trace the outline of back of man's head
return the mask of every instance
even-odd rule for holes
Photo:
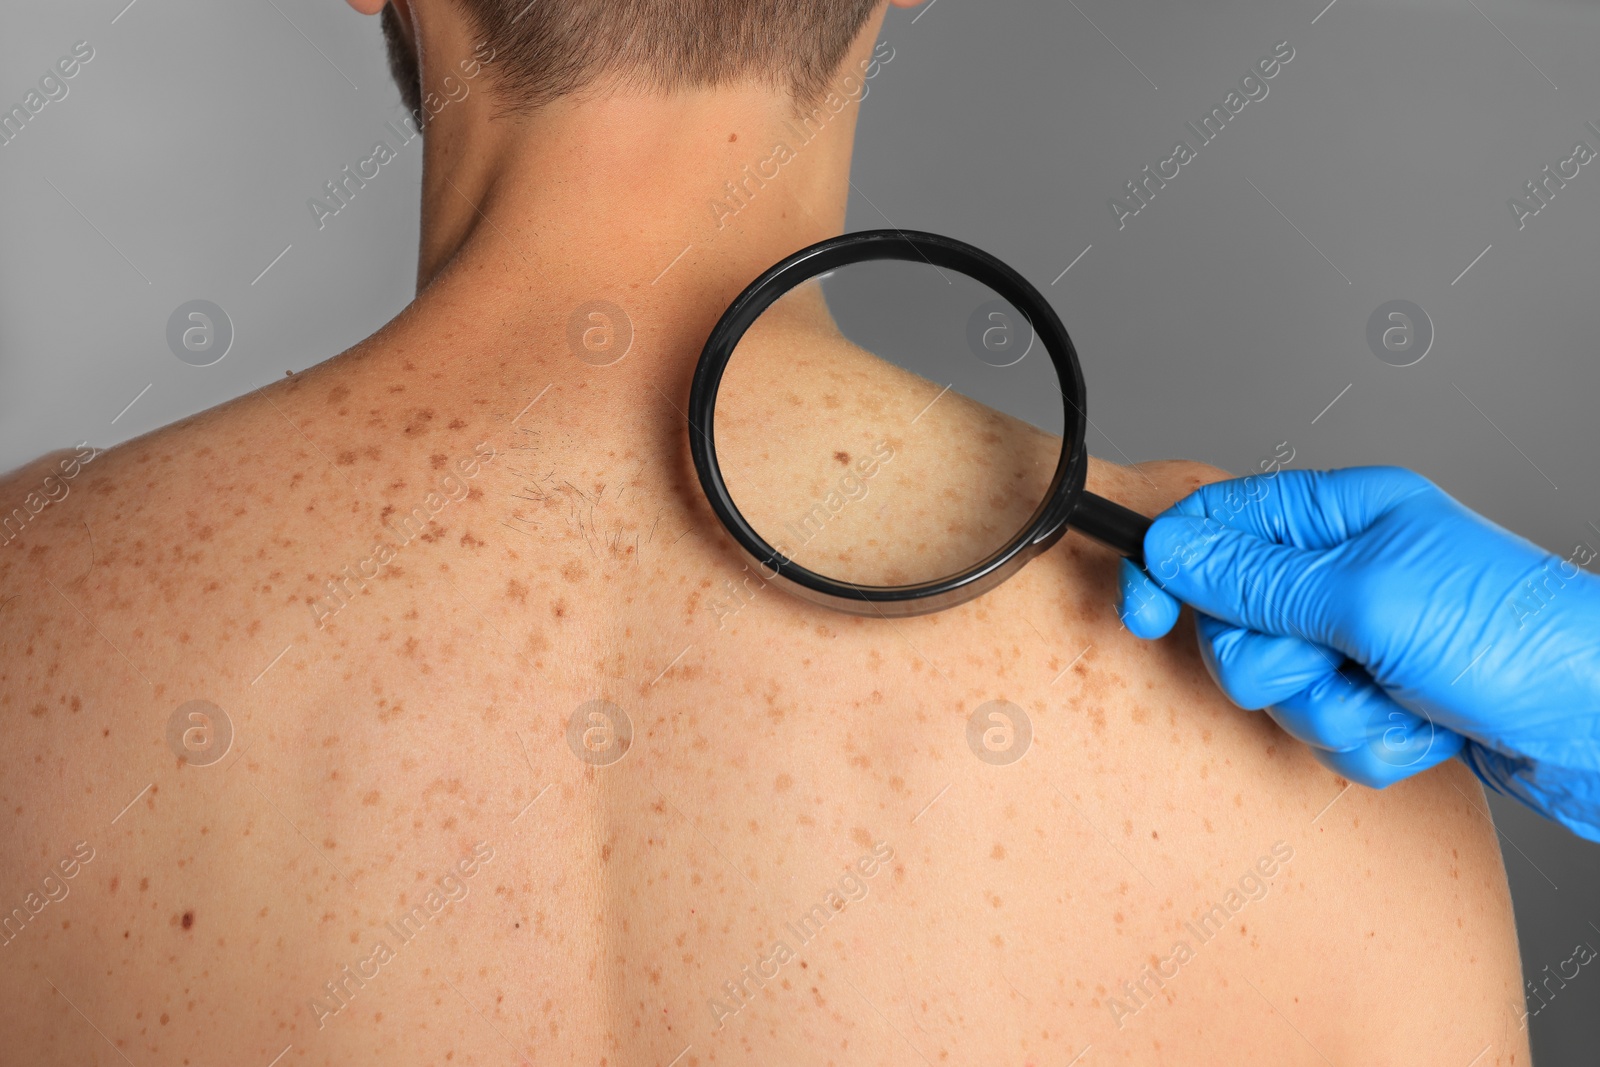
[[[825,94],[828,82],[880,0],[440,0],[465,16],[469,32],[494,58],[488,65],[491,82],[503,105],[514,110],[528,110],[601,83],[664,92],[756,80],[790,92],[798,102],[811,103]],[[399,19],[392,4],[382,12],[392,68],[408,107],[415,113],[422,102],[415,53],[400,31]]]

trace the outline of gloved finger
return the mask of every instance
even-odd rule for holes
[[[1395,782],[1411,777],[1451,758],[1462,750],[1466,740],[1460,735],[1435,725],[1431,731],[1421,731],[1410,735],[1411,739],[1400,746],[1393,746],[1381,736],[1351,750],[1339,752],[1310,748],[1313,757],[1326,768],[1368,788],[1381,789]],[[1408,762],[1413,756],[1401,754],[1410,749],[1416,749],[1414,762]]]
[[[1405,749],[1406,739],[1426,724],[1424,720],[1397,704],[1361,669],[1352,667],[1330,672],[1305,689],[1275,702],[1268,710],[1269,715],[1290,735],[1315,748],[1334,751],[1348,751],[1364,747],[1374,739],[1388,737],[1397,759],[1406,759],[1416,754]]]
[[[1171,596],[1154,583],[1145,571],[1128,559],[1120,559],[1118,570],[1118,597],[1117,610],[1119,618],[1135,636],[1147,639],[1159,638],[1169,632],[1179,616],[1181,605]]]
[[[1286,732],[1322,753],[1353,754],[1348,762],[1357,769],[1367,768],[1359,780],[1368,785],[1398,780],[1408,768],[1423,769],[1459,752],[1463,741],[1461,736],[1398,704],[1360,667],[1352,664],[1268,708],[1268,713]]]
[[[1340,603],[1329,554],[1271,542],[1248,532],[1190,516],[1159,516],[1145,534],[1144,545],[1146,571],[1165,591],[1199,611],[1233,625],[1265,634],[1297,637],[1323,646],[1336,647],[1342,620],[1334,614]]]
[[[1204,485],[1176,503],[1163,514],[1212,519],[1215,523],[1244,531],[1269,542],[1309,549],[1328,549],[1358,534],[1405,497],[1431,487],[1429,480],[1403,467],[1375,466],[1322,471],[1280,470],[1272,474],[1255,475]]]
[[[1216,684],[1234,704],[1245,710],[1258,710],[1302,692],[1327,676],[1336,675],[1344,656],[1298,638],[1264,634],[1241,628],[1198,612],[1195,616],[1196,635],[1202,659]]]

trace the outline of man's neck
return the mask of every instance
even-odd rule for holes
[[[487,90],[450,105],[427,128],[417,311],[436,305],[455,315],[464,306],[491,307],[503,320],[516,321],[518,307],[575,306],[596,298],[658,311],[653,320],[701,336],[728,301],[763,269],[800,247],[842,231],[856,109],[854,102],[820,122],[796,120],[785,96],[752,85],[664,96],[614,95],[554,103],[530,117],[496,117]]]

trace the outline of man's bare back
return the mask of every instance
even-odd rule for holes
[[[0,1013],[17,1063],[272,1061],[287,1063],[657,1062],[1069,1062],[1080,1053],[1127,1062],[1463,1062],[1525,1063],[1514,930],[1495,838],[1470,775],[1454,764],[1382,794],[1348,790],[1261,716],[1237,712],[1212,687],[1187,633],[1146,645],[1117,627],[1110,554],[1073,536],[997,591],[949,613],[889,624],[801,605],[745,571],[695,494],[672,393],[619,424],[620,389],[587,365],[470,360],[516,341],[477,327],[447,338],[423,314],[392,325],[357,352],[91,460],[0,559],[5,800],[8,911],[53,874],[67,892],[8,929]],[[1217,471],[1181,462],[1125,469],[1094,462],[1089,487],[1152,514]],[[231,750],[211,766],[186,766],[169,743],[169,719],[189,700],[211,701],[232,721]],[[981,722],[988,742],[968,743],[973,713],[994,700],[1024,712]],[[637,368],[684,362],[681,343],[632,352]],[[4,481],[8,501],[42,476],[29,468]]]

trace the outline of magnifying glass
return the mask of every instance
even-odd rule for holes
[[[1149,518],[1085,490],[1085,386],[1073,343],[1045,297],[1013,268],[970,244],[927,232],[878,230],[836,236],[796,252],[763,273],[734,300],[708,336],[693,380],[688,414],[692,458],[713,512],[761,577],[808,601],[861,616],[903,617],[944,610],[991,590],[1073,529],[1140,563]]]

